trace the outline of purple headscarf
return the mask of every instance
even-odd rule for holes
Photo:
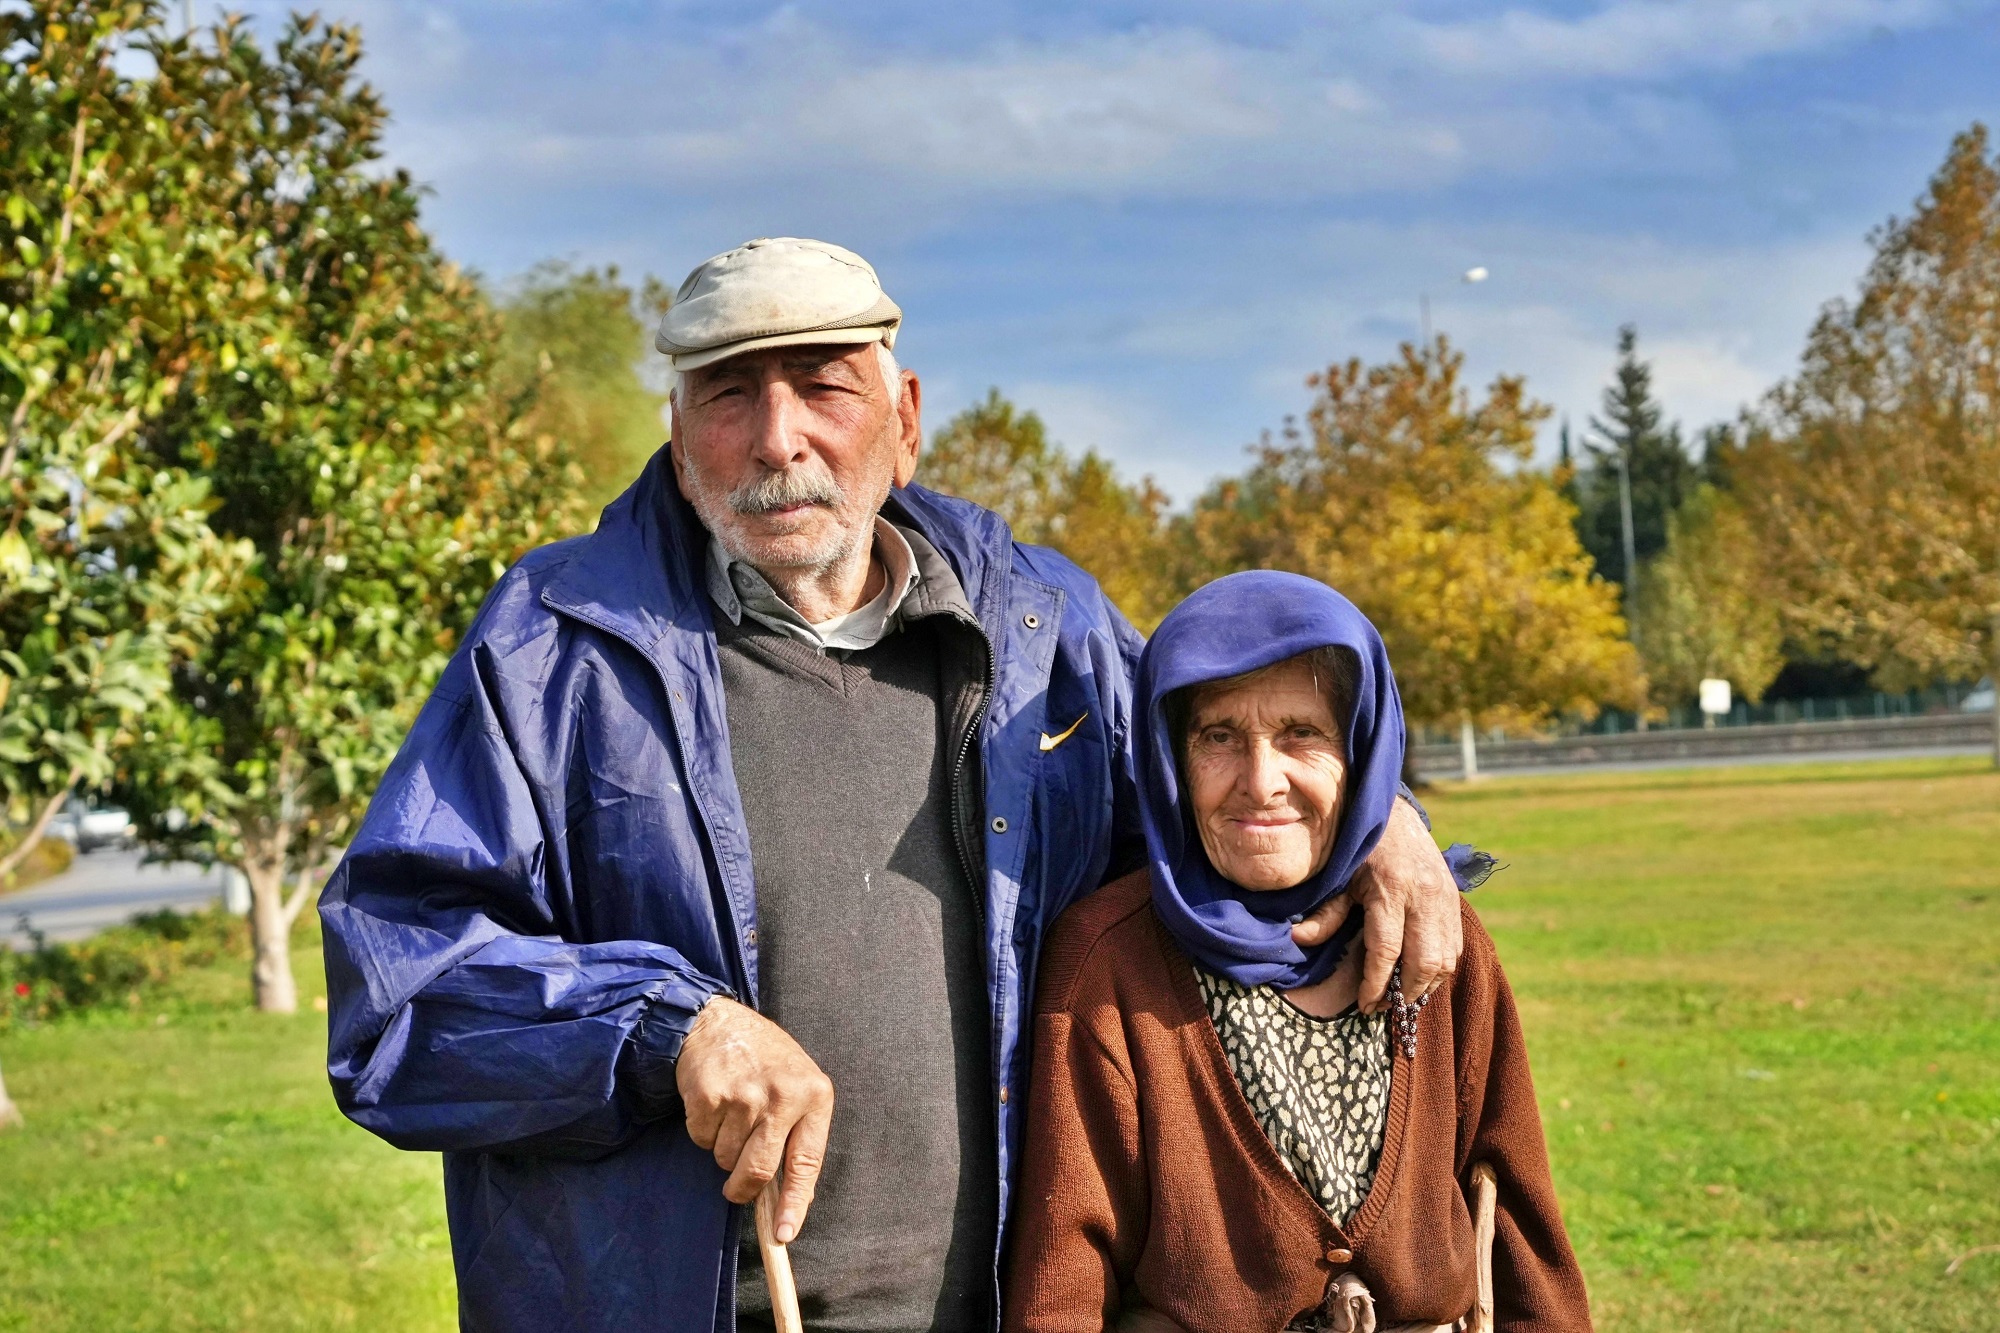
[[[1340,892],[1379,842],[1398,796],[1405,744],[1401,704],[1385,647],[1371,622],[1343,596],[1318,581],[1286,572],[1250,571],[1218,579],[1192,594],[1163,620],[1141,657],[1137,687],[1140,721],[1137,751],[1140,806],[1150,856],[1155,910],[1181,947],[1203,968],[1249,986],[1269,984],[1286,990],[1318,982],[1333,972],[1360,927],[1360,913],[1352,913],[1334,938],[1307,951],[1291,941],[1290,925]],[[1180,790],[1176,738],[1167,734],[1166,697],[1179,688],[1238,675],[1329,645],[1349,649],[1360,665],[1352,712],[1345,725],[1347,768],[1342,811],[1331,855],[1323,868],[1294,889],[1247,892],[1220,876],[1207,858]]]

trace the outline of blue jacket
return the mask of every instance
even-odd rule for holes
[[[674,1059],[700,1005],[718,993],[758,1002],[757,910],[745,823],[730,756],[719,663],[703,572],[707,535],[677,492],[664,449],[589,535],[533,551],[501,578],[426,704],[322,899],[330,1009],[329,1077],[343,1112],[399,1148],[441,1151],[463,1326],[483,1330],[732,1330],[739,1213],[722,1198],[723,1171],[688,1137],[674,1090]],[[913,486],[891,495],[889,515],[921,532],[953,566],[992,650],[993,682],[979,740],[984,782],[985,923],[1003,1226],[1019,1143],[1035,957],[1042,934],[1068,904],[1142,857],[1125,753],[1139,637],[1086,574],[1056,553],[1017,543],[995,514]],[[1082,726],[1054,749],[1041,746],[1082,715]]]

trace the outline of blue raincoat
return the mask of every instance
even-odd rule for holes
[[[590,535],[535,550],[501,578],[426,705],[322,898],[330,1008],[329,1071],[337,1101],[350,1118],[401,1148],[441,1151],[463,1326],[483,1330],[733,1330],[736,1256],[742,1213],[721,1196],[725,1173],[689,1138],[673,1089],[673,1064],[698,1007],[716,993],[758,1002],[757,908],[745,821],[731,762],[719,665],[703,571],[707,534],[677,492],[664,448]],[[984,912],[1003,1221],[1019,1145],[1025,1021],[1040,936],[1069,903],[1144,859],[1125,748],[1140,639],[1086,574],[1052,551],[1016,543],[997,515],[913,486],[893,493],[886,512],[924,535],[953,566],[991,648],[992,682],[979,740],[984,782]]]

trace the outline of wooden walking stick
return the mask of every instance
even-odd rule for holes
[[[804,1333],[794,1278],[787,1247],[776,1239],[775,1230],[779,1191],[782,1180],[782,1174],[771,1182],[759,1196],[754,1209],[756,1231],[765,1274],[776,1333]]]
[[[1489,1163],[1481,1162],[1473,1166],[1471,1173],[1475,1194],[1473,1202],[1477,1272],[1477,1303],[1465,1325],[1466,1333],[1493,1333],[1495,1316],[1495,1302],[1492,1255],[1496,1227],[1497,1193],[1496,1175]]]

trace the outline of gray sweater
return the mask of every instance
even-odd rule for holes
[[[946,567],[927,551],[933,582],[904,609],[904,627],[868,649],[826,654],[755,623],[716,618],[732,755],[748,825],[757,894],[761,1009],[796,1038],[833,1081],[836,1099],[827,1161],[809,1217],[791,1250],[806,1321],[815,1330],[983,1330],[990,1328],[998,1204],[994,1115],[977,865],[968,865],[953,819],[977,820],[977,778],[959,760],[986,699],[986,648]],[[769,1329],[768,1299],[748,1223],[738,1287],[739,1329]]]

